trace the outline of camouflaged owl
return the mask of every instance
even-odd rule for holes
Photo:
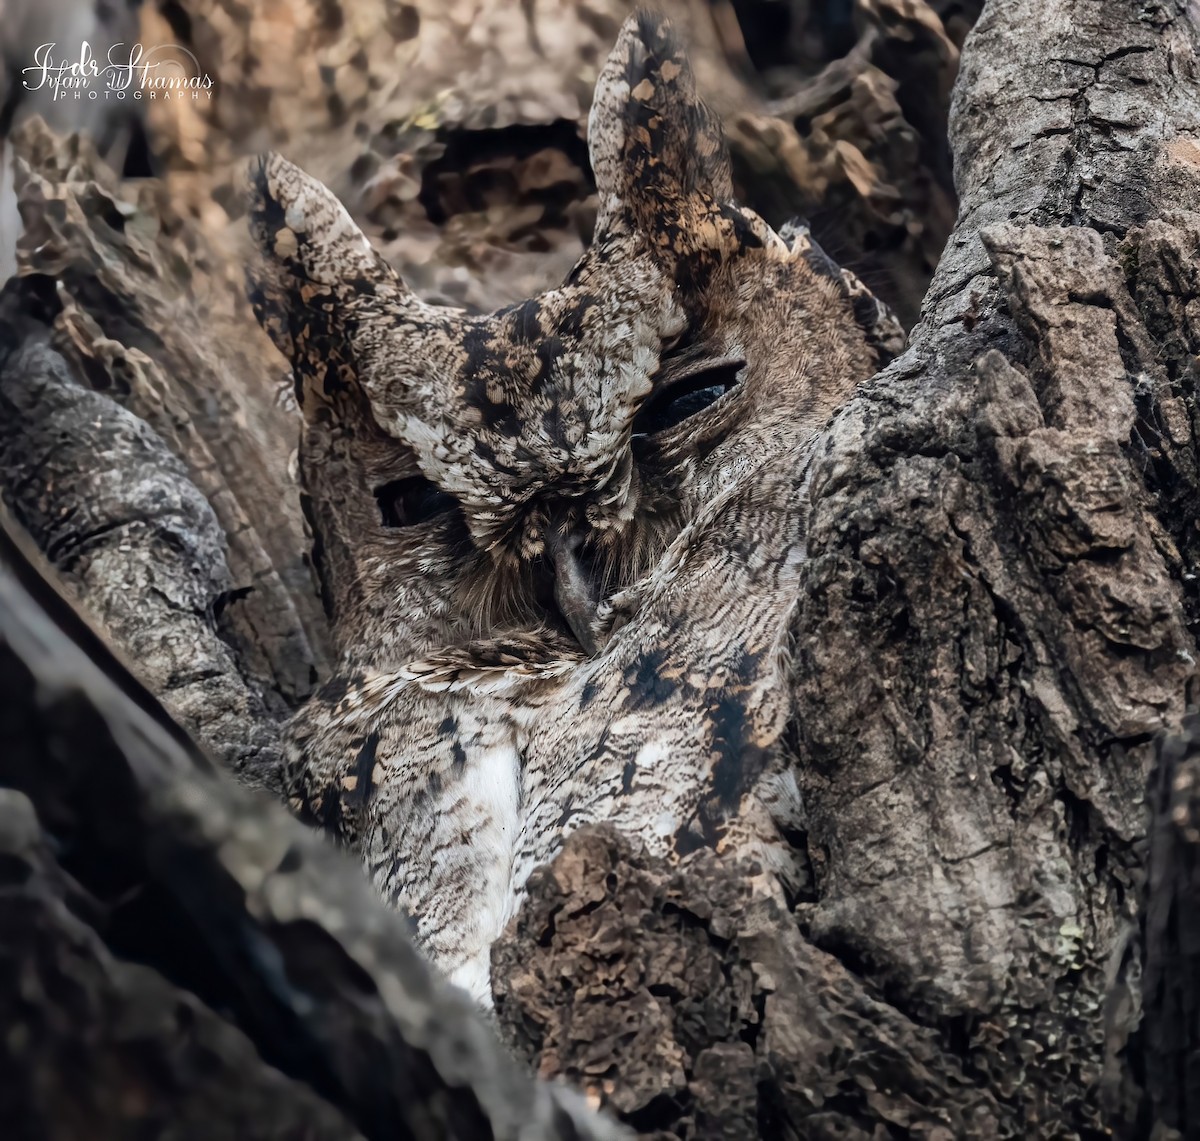
[[[292,365],[303,422],[299,461],[317,568],[338,644],[338,672],[294,718],[288,730],[291,793],[299,806],[357,850],[380,892],[411,915],[422,947],[453,979],[490,1002],[490,948],[518,907],[531,869],[552,859],[571,829],[607,820],[662,854],[681,855],[704,845],[759,853],[768,878],[790,874],[780,830],[800,824],[798,794],[776,748],[789,716],[788,631],[804,557],[808,458],[817,430],[904,338],[896,323],[852,275],[834,265],[799,226],[781,236],[733,199],[729,160],[718,124],[695,95],[689,67],[664,18],[641,15],[628,20],[599,79],[587,130],[600,204],[593,243],[559,288],[483,317],[424,303],[406,288],[324,187],[275,155],[256,171],[251,226],[265,257],[251,284],[256,313]]]

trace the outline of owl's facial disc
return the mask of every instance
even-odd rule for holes
[[[740,354],[720,352],[694,336],[678,336],[669,341],[652,373],[652,390],[637,406],[607,473],[590,488],[570,481],[568,471],[543,471],[543,494],[532,511],[535,515],[532,589],[546,621],[572,636],[586,655],[593,656],[605,647],[609,631],[599,611],[611,596],[631,589],[685,524],[687,513],[676,487],[693,467],[699,452],[716,447],[736,418],[735,394],[747,363]],[[507,546],[497,551],[497,574],[504,574],[504,563],[523,559],[522,540],[530,528],[513,527]],[[616,423],[629,418],[619,406],[607,410],[607,419]],[[551,583],[539,589],[539,576],[550,575]],[[569,496],[558,495],[564,486],[572,488]],[[595,409],[597,420],[606,411]]]

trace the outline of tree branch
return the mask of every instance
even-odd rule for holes
[[[288,1088],[266,1065],[309,1087],[302,1104],[324,1101],[313,1120],[331,1136],[347,1136],[339,1112],[367,1137],[616,1138],[617,1129],[586,1111],[565,1089],[533,1083],[503,1050],[466,996],[436,977],[407,939],[402,920],[375,897],[356,864],[266,799],[219,777],[157,717],[129,697],[138,687],[103,649],[91,660],[69,636],[80,621],[6,531],[0,539],[0,784],[29,798],[46,837],[38,840],[32,816],[16,792],[4,795],[5,845],[20,868],[26,902],[6,896],[12,915],[34,905],[35,928],[20,940],[5,938],[5,950],[24,973],[47,969],[44,956],[64,964],[87,1000],[49,997],[37,1016],[49,1025],[71,1013],[74,1034],[100,1043],[111,1040],[113,1009],[128,1008],[134,970],[113,960],[140,962],[146,987],[139,1001],[184,1001],[221,1047],[230,1115],[243,1103],[268,1104]],[[115,1076],[96,1058],[61,1095],[32,1097],[30,1129],[47,1133],[74,1113],[120,1112],[120,1098],[100,1087],[116,1079],[127,1092],[146,1084],[157,1111],[183,1123],[207,1087],[194,1081],[173,1086],[170,1072],[136,1065]],[[60,912],[68,875],[93,911],[92,925],[106,946]],[[194,1034],[186,1016],[151,1033],[161,1049],[184,1050]],[[10,1033],[4,1047],[23,1071],[38,1062]],[[58,853],[60,873],[46,851]]]

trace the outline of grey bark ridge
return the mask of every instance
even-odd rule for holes
[[[49,329],[30,314],[18,290],[9,288],[0,297],[12,341],[0,348],[0,467],[10,508],[70,586],[76,590],[145,680],[189,730],[246,781],[270,786],[281,762],[278,730],[262,690],[246,677],[234,650],[218,634],[214,603],[235,589],[222,530],[208,500],[197,489],[183,465],[148,424],[103,393],[86,389],[51,343]]]

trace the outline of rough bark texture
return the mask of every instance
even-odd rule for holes
[[[126,1136],[164,1121],[165,1136],[311,1136],[366,1137],[615,1137],[616,1130],[559,1087],[536,1084],[508,1057],[467,997],[435,976],[409,942],[402,919],[379,905],[356,865],[269,800],[220,776],[180,735],[6,533],[0,530],[0,781],[0,837],[0,943],[4,958],[3,1097],[20,1099],[13,1116],[21,1137]]]
[[[843,262],[875,250],[873,286],[911,316],[959,208],[906,352],[829,425],[812,491],[809,562],[795,626],[793,741],[813,880],[787,913],[746,893],[748,870],[700,852],[677,868],[656,864],[611,830],[582,831],[531,883],[529,901],[495,952],[498,1023],[511,1048],[544,1076],[561,1075],[644,1135],[689,1137],[1198,1137],[1196,725],[1156,745],[1155,734],[1181,726],[1194,686],[1200,566],[1200,14],[1181,0],[1022,0],[976,5],[869,0],[855,5],[793,3],[778,35],[755,3],[686,6],[701,86],[726,118],[743,198],[772,220],[813,210]],[[277,717],[302,698],[324,665],[324,628],[303,564],[304,528],[286,474],[292,421],[275,392],[283,368],[238,301],[236,156],[276,144],[334,185],[394,264],[429,295],[487,307],[539,289],[573,260],[595,207],[579,133],[594,72],[627,6],[285,5],[265,15],[198,0],[162,7],[219,82],[213,106],[150,119],[163,180],[119,184],[80,145],[27,124],[19,138],[24,274],[0,295],[0,478],[6,500],[70,588],[189,732],[248,784],[273,785]],[[302,1136],[571,1136],[549,1087],[527,1081],[468,1010],[428,978],[394,919],[374,905],[355,870],[274,807],[215,776],[12,546],[4,551],[25,585],[1,579],[0,796],[0,939],[6,1096],[32,1136],[127,1135],[128,1121],[163,1122],[164,1135]],[[398,78],[395,61],[403,44],[428,49]]]
[[[1197,24],[1183,10],[1097,3],[989,6],[966,46],[952,125],[961,212],[907,351],[833,422],[814,486],[807,580],[795,626],[795,744],[816,888],[795,910],[805,936],[840,961],[911,1030],[929,1031],[969,1081],[923,1102],[953,1135],[1097,1136],[1134,1111],[1100,1096],[1106,1050],[1119,1055],[1135,1015],[1105,1033],[1106,972],[1134,917],[1153,734],[1181,718],[1195,667],[1195,357],[1199,198]],[[502,1015],[528,1050],[584,1076],[612,1011],[580,1000],[548,1014],[531,935],[519,928],[499,957],[516,971]],[[666,1094],[681,1118],[702,1113],[701,1048],[683,1049],[673,1078],[652,1088],[663,1062],[619,1049],[606,1076],[613,1106],[637,1116]],[[781,986],[800,1008],[783,1023],[830,1026],[827,994]],[[568,911],[551,944],[583,973],[591,953]],[[924,1135],[878,1098],[850,1116],[865,1137],[884,1123]],[[747,1059],[740,1092],[768,1112],[771,1085]],[[805,1048],[755,1050],[769,1070],[802,1064]],[[823,1135],[802,1101],[790,1107],[796,1135]],[[809,1086],[845,1130],[844,1101]],[[635,946],[659,938],[634,919]],[[555,887],[544,887],[530,906],[552,907]],[[990,1124],[971,1117],[986,1090]],[[725,1085],[717,1101],[723,1114],[738,1100]],[[658,869],[659,892],[674,874]]]
[[[816,948],[782,909],[750,891],[754,871],[699,852],[676,870],[652,864],[613,831],[605,827],[576,832],[554,864],[531,881],[529,902],[493,958],[498,1015],[514,1046],[545,1074],[562,1074],[647,1136],[667,1138],[870,1137],[875,1126],[895,1130],[897,1135],[927,1138],[995,1136],[1002,1116],[994,1093],[965,1075],[962,1063],[934,1031],[905,1016],[833,955]]]

